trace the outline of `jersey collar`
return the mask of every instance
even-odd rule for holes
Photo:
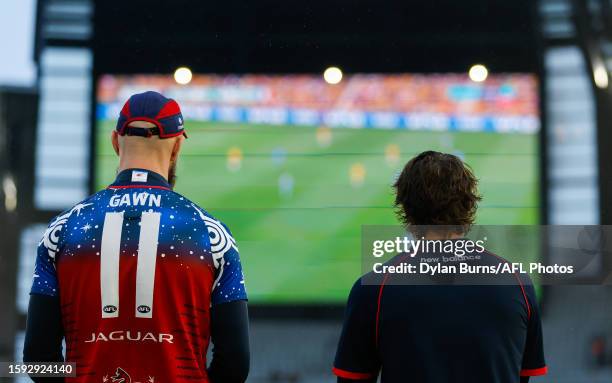
[[[107,188],[112,189],[135,188],[155,188],[171,190],[171,187],[167,180],[161,175],[155,172],[149,170],[136,168],[131,168],[122,171],[118,174],[115,181]]]

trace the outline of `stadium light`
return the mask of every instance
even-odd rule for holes
[[[470,79],[475,82],[481,82],[485,81],[488,76],[488,71],[486,67],[484,65],[480,64],[474,64],[469,70],[468,74]]]
[[[5,208],[7,212],[12,212],[16,209],[17,205],[17,188],[15,183],[13,177],[9,175],[5,175],[2,184],[3,191],[5,196]]]
[[[174,73],[174,78],[177,83],[181,85],[185,85],[189,83],[192,79],[192,73],[190,69],[186,67],[178,67]]]
[[[596,86],[602,89],[604,89],[608,87],[609,79],[607,70],[604,64],[602,63],[597,63],[594,68],[593,73],[594,81]]]
[[[342,80],[343,74],[341,70],[337,67],[329,67],[324,71],[323,75],[324,79],[328,84],[333,84],[331,85],[338,84]]]

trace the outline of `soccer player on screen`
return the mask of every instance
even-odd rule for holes
[[[541,321],[534,289],[528,278],[512,274],[490,280],[486,285],[470,283],[458,283],[460,277],[446,278],[415,277],[415,283],[391,283],[393,277],[375,278],[371,272],[359,279],[354,285],[349,296],[344,324],[338,347],[333,370],[339,382],[375,382],[380,372],[382,383],[418,382],[423,383],[526,383],[530,376],[543,375],[547,370],[544,359]],[[450,154],[428,151],[420,154],[408,162],[394,185],[396,193],[395,201],[402,221],[415,237],[433,240],[461,241],[474,221],[478,201],[477,180],[469,168],[458,158]],[[468,262],[480,265],[494,265],[507,261],[485,250]],[[388,263],[394,264],[407,258],[405,254],[399,254]],[[467,282],[481,281],[468,276]],[[365,279],[376,283],[363,283]]]
[[[112,134],[112,144],[120,160],[117,178],[110,186],[81,202],[52,220],[39,245],[28,313],[24,358],[25,362],[62,361],[62,339],[66,339],[66,362],[75,362],[77,377],[65,380],[79,382],[245,382],[248,373],[249,357],[247,299],[237,245],[228,228],[201,208],[173,190],[177,161],[184,138],[183,118],[177,103],[154,91],[131,96],[121,111],[116,129]],[[214,345],[211,362],[207,368],[207,350],[211,338]]]

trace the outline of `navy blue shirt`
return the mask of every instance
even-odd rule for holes
[[[372,273],[357,280],[351,291],[346,310],[345,320],[332,372],[340,378],[359,380],[375,380],[380,373],[382,382],[472,383],[476,382],[499,383],[518,383],[521,376],[545,375],[547,369],[544,359],[541,321],[534,289],[528,277],[511,273],[497,283],[478,284],[450,279],[446,276],[437,281],[417,281],[413,284],[392,283],[395,275],[371,285]],[[480,259],[469,264],[492,265],[507,261],[493,254],[485,252]],[[398,263],[410,257],[399,255],[389,263]]]

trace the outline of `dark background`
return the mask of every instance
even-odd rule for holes
[[[99,1],[95,3],[94,32],[95,69],[97,73],[171,73],[179,66],[189,66],[194,73],[285,73],[319,72],[331,65],[339,66],[346,72],[464,72],[476,62],[484,62],[492,72],[538,72],[539,64],[536,2],[528,0],[488,0],[379,1],[371,0],[346,1],[340,0],[297,2],[281,2],[269,0],[247,1],[218,1],[212,2],[181,0],[160,3],[141,0],[127,2]]]

